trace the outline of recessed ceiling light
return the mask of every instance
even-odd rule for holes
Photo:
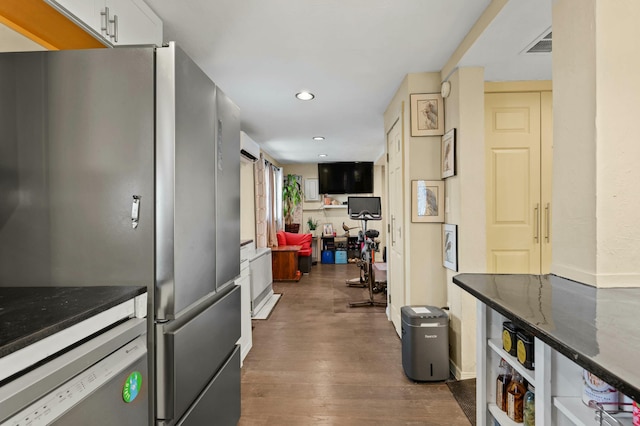
[[[315,136],[314,138],[313,136],[313,140],[320,141],[325,139],[325,137],[319,136]]]
[[[303,100],[305,101],[314,99],[315,95],[307,91],[303,91],[301,92],[300,92],[295,95],[299,100]]]
[[[323,158],[328,156],[326,155],[328,154],[319,154],[319,157]]]

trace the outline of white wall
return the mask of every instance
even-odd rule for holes
[[[456,155],[457,167],[456,176],[445,179],[445,189],[447,200],[445,222],[458,225],[458,272],[446,269],[446,278],[450,311],[450,359],[457,378],[475,377],[476,365],[476,299],[452,283],[452,277],[458,273],[469,272],[486,272],[486,232],[484,115],[484,80],[482,68],[463,68],[455,71],[450,78],[451,86],[450,96],[445,101],[445,130],[456,129]]]
[[[410,285],[407,294],[406,304],[426,304],[440,307],[445,305],[447,301],[445,269],[442,265],[442,225],[438,223],[411,223],[412,180],[441,180],[441,136],[419,137],[411,137],[409,125],[405,134],[405,140],[408,144],[408,148],[404,152],[405,164],[407,169],[405,173],[405,219],[406,239],[408,249],[407,253],[409,262],[406,277]],[[408,93],[440,93],[440,73],[417,73],[408,75]],[[411,111],[408,107],[407,114]]]
[[[554,99],[553,252],[552,273],[600,287],[640,286],[640,228],[637,224],[640,199],[637,194],[637,185],[640,180],[640,169],[637,165],[640,152],[634,125],[640,113],[640,82],[635,72],[640,66],[640,56],[629,52],[630,43],[640,38],[640,2],[633,0],[556,0],[553,7],[554,39],[553,59]]]
[[[310,216],[313,220],[318,220],[320,232],[323,224],[331,223],[338,236],[343,235],[344,231],[342,227],[343,222],[350,227],[357,227],[361,226],[360,221],[353,221],[348,218],[347,208],[323,209],[323,193],[320,201],[305,201],[303,196],[303,215],[301,232],[308,232],[307,220]],[[303,185],[305,179],[312,178],[318,178],[318,167],[317,163],[306,163],[304,164],[288,164],[283,167],[284,175],[290,174],[301,175],[303,178]],[[381,165],[374,165],[374,196],[381,196],[381,203],[385,203],[385,193],[382,176],[383,168]],[[380,257],[382,254],[382,247],[386,245],[386,240],[383,230],[386,225],[386,221],[383,216],[383,221],[370,221],[368,224],[368,229],[376,229],[380,231]],[[347,200],[349,194],[342,194],[338,195],[330,195],[331,198],[341,203]],[[357,236],[360,228],[350,230],[350,236]]]

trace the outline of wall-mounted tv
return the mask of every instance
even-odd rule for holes
[[[374,192],[373,177],[373,162],[335,162],[331,163],[318,163],[319,192],[322,194],[368,194]]]

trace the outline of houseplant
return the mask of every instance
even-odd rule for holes
[[[318,224],[319,223],[318,220],[316,220],[314,221],[312,217],[309,217],[307,221],[308,229],[309,227],[309,232],[315,235]]]
[[[285,220],[285,231],[298,233],[300,224],[293,224],[293,216],[296,208],[302,200],[303,193],[300,182],[297,176],[288,173],[284,181],[283,188],[283,213]]]

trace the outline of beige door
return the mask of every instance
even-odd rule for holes
[[[389,181],[388,194],[389,206],[388,210],[389,214],[390,234],[387,243],[390,247],[388,259],[388,284],[390,316],[399,336],[401,332],[401,308],[404,304],[405,298],[404,280],[403,227],[403,211],[402,146],[402,123],[400,117],[394,124],[387,135],[387,151],[389,155]]]
[[[537,274],[548,272],[550,260],[550,193],[551,179],[550,162],[543,158],[551,155],[550,93],[531,92],[527,93],[486,93],[485,98],[485,125],[487,188],[487,235],[488,271],[500,273],[528,273]]]

